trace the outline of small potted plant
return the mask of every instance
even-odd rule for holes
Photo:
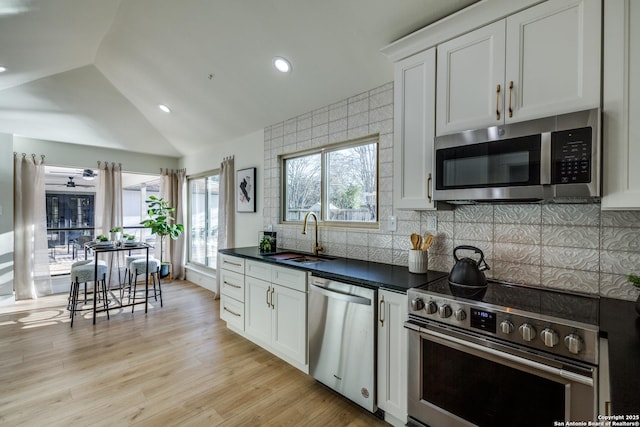
[[[95,239],[97,243],[104,242],[108,241],[109,240],[107,236],[103,234],[101,234],[95,237],[97,238]]]
[[[119,242],[120,241],[123,229],[120,227],[115,227],[111,229],[110,228],[110,233],[111,241],[115,242]]]
[[[640,276],[631,274],[626,276],[627,280],[632,284],[637,287],[640,288]],[[640,315],[640,295],[639,293],[637,300],[636,298],[636,303],[635,308],[638,315]]]
[[[261,239],[259,243],[259,249],[260,253],[268,253],[272,252],[275,248],[272,248],[272,240],[271,236],[266,236],[266,235],[261,238]]]
[[[149,218],[140,223],[145,227],[150,229],[152,233],[160,237],[160,256],[161,270],[160,277],[166,277],[169,273],[169,263],[163,263],[163,245],[164,239],[167,235],[173,240],[177,240],[184,230],[183,224],[177,224],[171,214],[176,209],[169,206],[168,202],[162,198],[152,195],[145,201],[148,207],[147,212]]]

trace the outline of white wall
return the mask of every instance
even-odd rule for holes
[[[147,154],[83,145],[27,138],[15,136],[13,140],[13,151],[26,154],[46,155],[45,164],[52,165],[74,167],[80,168],[97,167],[97,161],[121,163],[123,171],[141,173],[160,174],[160,168],[177,169],[180,160],[174,157],[160,156],[151,153]]]
[[[264,153],[264,134],[261,130],[236,139],[217,144],[203,151],[183,157],[180,162],[180,167],[185,168],[188,176],[219,169],[223,158],[234,155],[235,171],[256,166],[256,213],[235,213],[235,247],[256,246],[258,242],[258,234],[262,227],[262,216],[264,193],[264,169],[263,165]]]
[[[0,243],[0,299],[4,296],[11,296],[13,289],[13,158],[12,154],[13,150],[12,139],[11,135],[0,133]]]

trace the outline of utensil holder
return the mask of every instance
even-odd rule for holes
[[[414,273],[421,274],[427,273],[428,269],[428,252],[420,250],[409,250],[408,259],[408,269],[410,273]]]

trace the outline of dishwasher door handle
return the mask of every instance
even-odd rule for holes
[[[343,293],[335,291],[322,287],[312,284],[310,284],[311,290],[327,297],[351,303],[359,304],[364,305],[371,305],[371,299],[359,296]]]

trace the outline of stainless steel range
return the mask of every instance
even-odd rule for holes
[[[598,298],[586,295],[561,292],[542,288],[494,282],[490,282],[484,291],[475,294],[474,299],[455,296],[446,278],[423,287],[409,290],[409,320],[404,324],[409,331],[409,415],[413,425],[429,425],[433,427],[478,425],[483,426],[515,425],[524,426],[551,426],[556,421],[588,421],[596,418],[597,398],[598,329]]]

